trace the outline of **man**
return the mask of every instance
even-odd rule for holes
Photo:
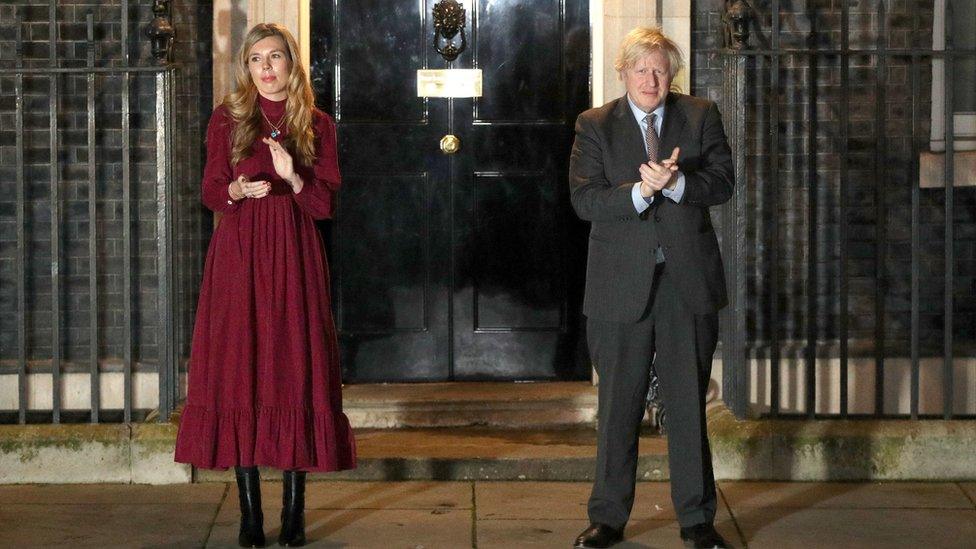
[[[653,359],[668,416],[668,435],[672,498],[685,544],[694,547],[728,547],[714,528],[716,497],[704,411],[705,398],[718,331],[717,311],[727,303],[724,275],[716,236],[710,221],[709,208],[729,201],[734,187],[731,153],[715,103],[670,91],[672,80],[683,64],[679,48],[658,29],[638,27],[626,36],[615,66],[628,91],[625,96],[580,114],[576,126],[576,137],[571,156],[569,178],[572,205],[580,218],[591,222],[584,307],[591,357],[599,376],[598,451],[595,482],[587,508],[591,524],[575,541],[575,547],[608,547],[620,541],[633,506],[639,429]]]

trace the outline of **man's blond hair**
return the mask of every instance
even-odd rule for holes
[[[676,43],[666,36],[659,27],[635,27],[628,33],[621,44],[619,52],[613,64],[620,77],[624,70],[632,68],[640,59],[656,50],[662,50],[669,62],[669,76],[673,86],[676,74],[685,66],[681,50]]]

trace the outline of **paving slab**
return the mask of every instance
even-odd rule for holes
[[[347,510],[315,509],[306,511],[306,533],[310,547],[409,549],[461,548],[472,547],[472,523],[470,510],[393,510],[353,509]],[[239,527],[239,517],[235,515],[230,518],[218,517],[206,547],[237,547],[237,538]],[[272,547],[280,528],[280,518],[277,512],[269,512],[265,509],[265,532]]]
[[[587,521],[587,503],[592,485],[587,483],[543,482],[480,482],[475,485],[477,513],[478,519],[569,519]],[[636,487],[632,519],[675,520],[675,515],[670,496],[670,484],[662,482],[639,482]],[[718,515],[720,519],[729,517],[728,511],[720,498]]]
[[[0,486],[0,502],[15,502],[19,504],[124,504],[130,505],[151,504],[220,504],[228,485],[221,483],[207,483],[205,484],[161,485],[121,484],[77,484],[65,485],[43,484]]]
[[[480,482],[475,484],[475,495],[478,519],[562,519],[585,520],[587,515],[587,498],[589,497],[591,485],[587,483],[553,482]]]
[[[504,519],[500,520],[479,520],[477,524],[477,548],[482,549],[509,548],[515,547],[524,548],[536,548],[571,547],[573,540],[588,524],[582,520],[576,519],[551,519],[519,520]]]
[[[743,508],[767,507],[788,508],[922,508],[945,509],[973,509],[973,503],[956,483],[923,483],[901,482],[871,483],[775,482],[720,482],[719,486],[733,512]]]
[[[412,481],[395,483],[335,481],[307,483],[307,506],[316,509],[373,509],[396,510],[426,509],[431,510],[472,509],[473,491],[472,482],[438,482]]]
[[[140,504],[12,504],[5,501],[0,508],[0,547],[157,547],[201,547],[206,540],[218,503]]]
[[[620,545],[621,549],[644,547],[652,548],[667,547],[685,547],[680,538],[680,527],[676,521],[647,520],[633,520],[627,527],[625,534],[626,544]],[[734,547],[744,547],[735,524],[730,518],[723,518],[719,515],[715,523],[715,529]]]
[[[861,548],[898,548],[913,549],[936,546],[942,549],[971,549],[976,538],[976,511],[952,509],[796,509],[779,507],[775,508],[752,508],[742,512],[735,512],[736,521],[742,531],[750,549],[773,548],[779,549],[800,548],[850,549]]]
[[[576,536],[588,525],[586,521],[558,519],[528,520],[514,520],[480,520],[477,525],[477,545],[479,549],[510,548],[557,548],[570,547]],[[683,548],[677,521],[644,519],[631,521],[626,528],[624,542],[613,547],[616,549],[663,548]],[[734,524],[729,520],[716,522],[716,528],[735,548],[743,546]]]
[[[478,548],[515,547],[566,547],[587,524],[586,503],[590,488],[589,482],[378,482],[325,481],[308,483],[308,531],[313,547],[412,548],[466,548],[476,540]],[[954,483],[804,483],[720,482],[720,506],[716,528],[736,547],[765,548],[814,547],[971,548],[976,537],[976,482]],[[235,484],[211,483],[190,485],[156,486],[121,484],[75,485],[24,485],[0,486],[0,547],[45,546],[90,547],[235,547],[239,518]],[[642,482],[638,484],[634,512],[621,548],[682,547],[670,502],[668,482]],[[281,481],[267,477],[262,484],[266,532],[273,544],[279,528]]]

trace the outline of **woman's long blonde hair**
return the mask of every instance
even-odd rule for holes
[[[312,128],[312,115],[314,107],[314,96],[309,79],[301,60],[298,46],[294,37],[284,26],[274,23],[260,23],[251,28],[238,52],[235,70],[237,89],[225,97],[223,102],[236,124],[231,135],[232,149],[231,160],[234,165],[250,155],[251,149],[261,130],[262,116],[258,102],[259,93],[248,69],[248,54],[255,43],[267,37],[278,36],[286,45],[292,69],[288,76],[285,121],[288,130],[284,139],[284,145],[295,156],[298,163],[306,166],[311,165],[315,158],[314,134]]]

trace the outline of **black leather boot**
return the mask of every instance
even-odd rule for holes
[[[241,513],[241,521],[238,542],[241,547],[264,547],[266,543],[263,527],[263,516],[261,502],[259,473],[257,467],[235,467],[236,478],[238,487]]]
[[[278,545],[295,547],[305,545],[306,541],[304,517],[306,473],[301,471],[283,471],[283,504],[281,518],[281,528],[278,540]]]

